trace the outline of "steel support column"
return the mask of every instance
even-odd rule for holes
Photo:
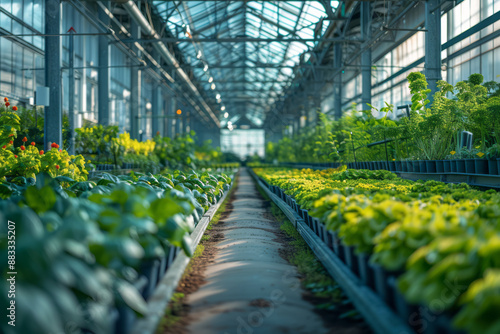
[[[139,139],[139,124],[141,92],[142,79],[141,70],[135,67],[131,67],[131,82],[130,111],[130,134],[132,139]],[[140,38],[141,35],[140,28],[135,21],[131,21],[131,32],[132,38]],[[136,48],[136,52],[140,55],[140,51]]]
[[[425,34],[425,73],[427,81],[429,85],[428,88],[432,90],[428,97],[431,104],[433,100],[433,95],[437,90],[437,81],[441,79],[441,17],[440,4],[441,0],[427,0],[425,3],[425,28],[427,31]]]
[[[340,119],[342,116],[342,73],[340,69],[342,65],[342,47],[339,43],[334,46],[334,67],[338,72],[335,77],[333,86],[334,96],[334,116],[336,120]]]
[[[162,134],[162,130],[163,130],[161,125],[160,118],[163,115],[163,111],[161,107],[162,105],[159,100],[160,100],[161,96],[160,87],[158,86],[153,86],[152,95],[152,116],[151,120],[152,124],[152,135],[153,137],[157,135],[157,133]]]
[[[363,110],[371,110],[370,103],[371,105],[371,80],[372,82],[371,73],[372,57],[371,50],[368,46],[361,56],[362,87],[361,99]],[[371,29],[370,31],[372,17],[371,12],[371,3],[367,1],[361,2],[361,32],[363,40],[369,40],[371,37]]]
[[[98,37],[98,47],[99,51],[98,60],[99,64],[98,73],[98,123],[105,126],[110,124],[109,97],[109,78],[110,80],[109,71],[109,40],[107,36],[103,35]],[[110,18],[99,5],[98,10],[99,19],[104,25],[109,25]],[[109,2],[103,2],[103,5],[109,8]]]
[[[61,4],[60,0],[46,0],[45,5],[45,40],[45,76],[46,84],[50,89],[50,106],[45,107],[44,138],[44,146],[46,151],[50,149],[50,143],[57,143],[62,146],[62,113],[61,74],[61,49],[60,36]],[[74,92],[69,93],[74,95]]]

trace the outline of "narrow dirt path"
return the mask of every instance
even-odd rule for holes
[[[279,225],[272,218],[247,171],[242,169],[232,204],[232,211],[225,218],[219,230],[224,234],[224,239],[215,245],[216,251],[214,258],[204,273],[205,283],[195,292],[189,295],[185,301],[190,308],[188,331],[192,333],[297,333],[328,333],[321,319],[314,311],[314,306],[302,298],[303,291],[300,284],[299,275],[296,268],[281,257],[279,251],[282,245],[277,236],[280,232]]]
[[[160,329],[157,333],[172,334],[201,333],[206,334],[282,334],[288,333],[301,334],[362,334],[370,332],[366,326],[354,321],[342,318],[341,314],[353,308],[347,305],[337,305],[334,313],[314,307],[326,301],[321,298],[317,298],[301,287],[301,277],[296,266],[288,262],[296,250],[290,243],[293,239],[280,229],[280,225],[271,212],[270,203],[262,198],[246,169],[241,169],[238,184],[218,223],[206,233],[207,240],[203,241],[203,254],[193,259],[188,272],[181,281],[177,291],[185,296],[180,303],[171,304],[170,325]]]

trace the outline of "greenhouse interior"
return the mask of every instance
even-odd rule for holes
[[[0,193],[1,333],[12,334],[287,334],[500,334],[500,0],[390,0],[284,1],[224,0],[218,1],[164,0],[0,0]]]

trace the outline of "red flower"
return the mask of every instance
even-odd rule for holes
[[[44,154],[44,150],[40,150],[39,154],[40,152],[40,155],[42,155]]]
[[[8,102],[9,100],[6,96],[4,99],[4,102]]]
[[[53,148],[59,148],[59,145],[55,143],[52,143],[51,146]]]
[[[59,152],[62,152],[62,149],[60,149]]]
[[[23,152],[25,150],[25,146],[20,146],[20,148]]]
[[[10,104],[11,103],[7,102],[5,104],[6,107],[10,106]]]
[[[13,137],[14,135],[15,134],[10,134],[9,137]]]
[[[10,142],[8,143],[12,145],[13,143],[13,141],[8,141]]]
[[[55,165],[56,170],[57,169],[60,169],[60,166],[59,165]]]
[[[22,140],[23,142],[27,142],[27,138],[25,136]]]
[[[17,106],[13,106],[12,109],[13,111],[17,111],[18,109],[18,107]]]
[[[31,142],[31,145],[34,146],[37,144],[35,142]]]
[[[16,155],[13,156],[16,158],[18,158],[18,156]]]
[[[1,148],[5,149],[6,147],[6,145],[5,145]]]

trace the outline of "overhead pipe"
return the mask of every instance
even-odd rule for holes
[[[163,42],[160,41],[156,43],[153,43],[153,46],[166,61],[175,68],[177,73],[185,82],[199,99],[202,105],[217,126],[220,127],[220,122],[203,98],[196,87],[181,67],[179,63]],[[129,14],[143,30],[145,34],[159,40],[161,37],[150,24],[141,11],[133,1],[131,0],[123,4],[124,7]]]

